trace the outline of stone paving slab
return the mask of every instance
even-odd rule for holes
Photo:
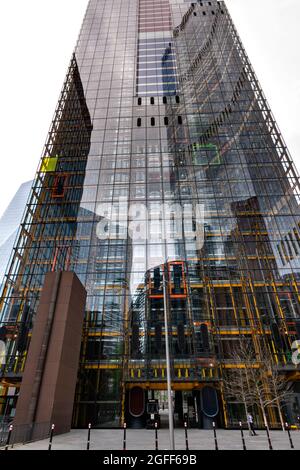
[[[123,430],[103,430],[92,430],[90,450],[122,450],[123,444]],[[52,450],[85,450],[87,441],[87,431],[83,430],[72,430],[69,434],[54,436]],[[153,430],[129,430],[127,432],[127,450],[155,450],[155,436]],[[215,450],[213,431],[208,430],[198,430],[193,429],[188,430],[189,446],[189,450]],[[217,430],[218,445],[220,450],[243,450],[240,431],[222,430]],[[266,432],[259,429],[257,437],[249,436],[247,429],[244,433],[247,450],[268,450],[269,448]],[[290,450],[290,444],[287,432],[279,431],[271,431],[270,434],[272,443],[274,450]],[[48,450],[48,440],[44,440],[28,444],[15,446],[13,450]],[[159,450],[169,450],[169,434],[167,429],[158,430],[159,444]],[[185,450],[185,435],[183,429],[175,429],[175,446],[176,450]],[[291,435],[296,450],[300,450],[300,431],[292,431]]]

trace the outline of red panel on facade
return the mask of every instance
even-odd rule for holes
[[[145,394],[143,389],[139,387],[135,387],[130,390],[129,407],[130,414],[135,417],[139,417],[142,416],[145,410]]]

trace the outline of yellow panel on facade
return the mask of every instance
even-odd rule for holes
[[[56,157],[47,157],[43,158],[41,167],[40,171],[45,173],[48,172],[54,172],[56,169],[58,159],[57,155]]]

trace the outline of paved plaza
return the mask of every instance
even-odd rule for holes
[[[123,430],[106,430],[92,430],[91,437],[91,450],[122,450],[123,444]],[[52,450],[85,450],[87,441],[87,431],[81,430],[72,430],[69,434],[54,436]],[[127,450],[155,450],[155,435],[153,430],[135,430],[127,429]],[[209,430],[188,429],[189,450],[214,450],[215,446],[213,432]],[[218,446],[220,450],[243,450],[240,431],[222,430],[217,430]],[[259,429],[257,437],[250,437],[248,431],[244,431],[245,439],[247,450],[268,450],[269,448],[266,432]],[[270,435],[274,450],[290,450],[290,444],[287,432],[277,431],[271,431]],[[48,450],[48,440],[44,440],[28,444],[15,446],[14,450]],[[159,450],[169,450],[169,434],[167,429],[162,429],[158,431],[159,444]],[[184,429],[175,429],[175,443],[176,450],[185,450],[185,438]],[[300,431],[292,431],[291,436],[296,450],[300,450]]]

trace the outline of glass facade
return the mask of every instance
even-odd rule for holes
[[[292,344],[300,335],[299,285],[300,245],[299,177],[224,3],[215,0],[192,3],[182,0],[90,0],[32,190],[27,211],[22,222],[1,300],[0,322],[0,340],[6,351],[0,375],[0,417],[13,416],[40,292],[46,271],[73,270],[87,289],[88,295],[73,419],[73,426],[117,427],[125,421],[132,426],[142,426],[145,420],[144,402],[166,388],[164,307],[168,314],[172,377],[176,418],[179,423],[186,409],[193,415],[196,425],[205,426],[203,403],[214,389],[217,402],[219,426],[234,426],[240,404],[230,402],[223,391],[222,376],[236,367],[230,356],[240,340],[251,343],[257,358],[265,347],[272,354],[278,368],[286,374],[295,390],[293,412],[299,414],[299,370],[291,361]],[[269,419],[276,426],[276,414],[271,409]]]
[[[9,262],[13,247],[24,212],[29,194],[32,185],[32,181],[22,183],[12,200],[0,219],[0,290],[2,285],[2,284],[7,266]]]

